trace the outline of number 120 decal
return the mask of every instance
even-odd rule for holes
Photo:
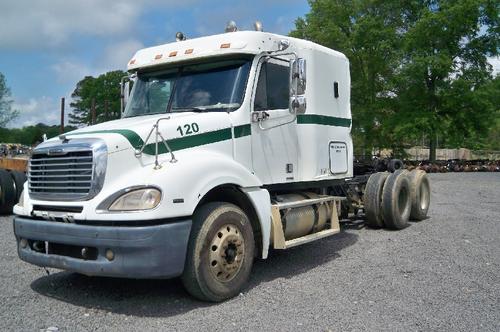
[[[199,132],[199,127],[197,123],[193,123],[191,124],[186,124],[182,126],[178,126],[176,130],[180,133],[181,136],[188,135]]]

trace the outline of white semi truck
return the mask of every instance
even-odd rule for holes
[[[426,173],[399,171],[394,173],[354,174],[351,129],[349,61],[343,54],[308,41],[259,31],[239,31],[188,40],[178,33],[177,42],[139,50],[128,63],[129,76],[123,81],[124,109],[121,119],[83,128],[46,141],[36,147],[29,162],[28,179],[19,202],[15,207],[14,229],[20,259],[39,266],[59,268],[88,275],[134,278],[181,278],[188,292],[201,300],[222,301],[239,293],[249,278],[254,258],[267,258],[270,249],[285,249],[336,234],[340,231],[338,215],[363,208],[371,226],[399,229],[406,227],[410,217],[419,220],[426,218],[430,197]]]

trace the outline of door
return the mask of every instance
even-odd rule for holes
[[[297,177],[298,156],[297,147],[296,116],[289,111],[290,96],[290,89],[289,85],[290,75],[289,62],[275,59],[271,59],[261,64],[253,101],[252,126],[252,160],[254,172],[265,184],[295,182]]]

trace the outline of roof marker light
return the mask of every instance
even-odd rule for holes
[[[169,53],[169,57],[175,57],[177,55],[177,51],[173,51]]]
[[[254,27],[255,31],[258,31],[263,32],[263,25],[261,21],[255,21],[254,23]]]
[[[157,54],[154,59],[157,60],[161,59],[162,58],[162,54]]]
[[[227,24],[225,28],[225,32],[234,32],[238,31],[238,29],[235,22],[236,21],[230,20]]]
[[[136,60],[134,59],[133,59],[128,63],[131,65],[135,64]]]
[[[186,49],[184,53],[185,54],[192,54],[194,50],[195,49],[190,48],[192,49]]]
[[[224,43],[220,45],[220,47],[221,49],[230,48],[231,44],[229,43]]]

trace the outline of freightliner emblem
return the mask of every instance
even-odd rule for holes
[[[64,150],[61,148],[56,148],[52,149],[50,149],[49,148],[48,155],[61,155],[65,154]]]

